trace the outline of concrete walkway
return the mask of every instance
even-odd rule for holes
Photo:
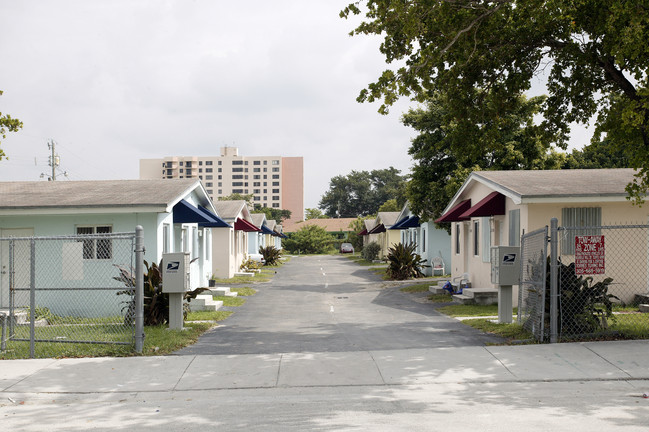
[[[618,341],[543,345],[469,347],[333,353],[290,353],[247,355],[214,355],[129,358],[107,358],[8,360],[0,362],[0,393],[15,400],[23,395],[42,393],[85,393],[164,392],[223,389],[409,385],[414,384],[591,381],[627,381],[630,392],[643,393],[646,388],[633,381],[649,380],[649,341]]]

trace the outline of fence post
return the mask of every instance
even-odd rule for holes
[[[30,241],[30,357],[35,359],[35,320],[36,296],[35,292],[36,286],[35,282],[36,278],[36,260],[35,245],[36,243],[34,237]]]
[[[550,243],[550,343],[557,343],[558,339],[558,218],[551,218]]]
[[[143,288],[144,278],[143,257],[144,253],[143,240],[143,227],[139,225],[135,229],[136,234],[135,245],[135,276],[136,280],[135,287],[135,351],[138,353],[142,353],[143,349],[144,333],[143,328]]]

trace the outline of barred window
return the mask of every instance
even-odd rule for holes
[[[78,241],[83,242],[83,259],[112,259],[112,243],[111,239],[105,238],[98,238],[96,239],[83,239]],[[76,229],[77,235],[84,235],[107,234],[112,233],[112,226],[78,226]]]
[[[562,208],[562,218],[561,223],[563,227],[574,228],[584,228],[586,229],[571,230],[565,231],[565,235],[561,235],[561,254],[572,255],[575,253],[575,235],[601,235],[601,228],[602,223],[601,214],[601,207],[593,207],[591,208]]]

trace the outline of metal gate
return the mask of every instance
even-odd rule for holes
[[[548,329],[546,321],[546,291],[548,228],[547,226],[541,229],[523,235],[521,241],[521,272],[518,302],[518,322],[522,324],[524,328],[533,333],[537,340],[543,340]]]
[[[0,317],[2,328],[0,358],[49,357],[103,355],[113,355],[135,350],[141,351],[142,339],[142,312],[137,313],[137,306],[142,300],[135,295],[139,284],[141,297],[141,277],[125,280],[119,268],[142,270],[142,232],[139,226],[137,232],[51,237],[18,237],[0,238],[0,256],[3,271],[0,275]]]

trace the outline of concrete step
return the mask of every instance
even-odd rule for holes
[[[237,292],[231,292],[230,288],[228,287],[214,287],[209,289],[209,290],[212,294],[213,295],[220,296],[235,297],[239,296]]]
[[[220,309],[223,305],[223,301],[214,301],[211,294],[202,294],[195,296],[197,297],[189,302],[190,310],[193,311],[216,311]]]
[[[431,286],[433,285],[429,286],[429,292],[433,293],[434,294],[448,294],[448,291],[444,290],[442,287],[438,286]]]
[[[236,272],[235,271],[234,276],[254,276],[255,273],[253,272],[245,272],[241,271],[243,272]]]
[[[475,304],[475,300],[474,298],[464,294],[453,294],[452,297],[453,301],[457,302],[461,304]]]
[[[491,288],[464,288],[462,295],[468,299],[472,299],[475,304],[485,305],[494,304],[498,304],[498,290]]]

